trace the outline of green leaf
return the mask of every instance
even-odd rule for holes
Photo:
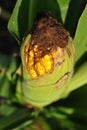
[[[87,102],[86,104],[87,100],[86,102],[87,96],[87,84],[83,86],[72,92],[68,97],[69,98],[67,98],[58,102],[60,103],[57,105],[63,105],[64,107],[68,107],[73,108],[76,112],[77,113],[84,115],[86,115],[87,117]]]
[[[51,130],[51,127],[50,129],[48,122],[47,124],[46,118],[45,120],[42,116],[38,116],[38,119],[37,117],[35,121],[31,126],[27,127],[27,129],[32,130],[39,130],[40,127],[40,130]]]
[[[22,40],[22,39],[24,36],[27,30],[28,31],[29,31],[32,25],[32,23],[34,19],[35,14],[36,12],[37,0],[17,0],[17,2],[14,9],[11,17],[8,24],[8,28],[10,32],[14,35],[17,40]]]
[[[79,20],[76,32],[74,40],[76,44],[76,61],[78,61],[82,55],[86,52],[87,52],[87,6],[86,6]]]
[[[17,66],[16,59],[11,56],[10,56],[3,54],[0,53],[0,96],[7,98],[8,98],[12,95],[11,88],[13,88],[13,84],[12,84],[14,81],[16,77],[15,70],[16,72]]]
[[[0,52],[0,67],[1,73],[2,75],[6,75],[7,79],[10,81],[12,81],[12,74],[16,71],[17,67],[17,63],[15,58],[9,55],[1,54]]]
[[[66,130],[64,129],[70,130],[74,130],[81,129],[79,130],[86,129],[87,129],[87,124],[86,126],[87,120],[87,116],[85,112],[85,115],[79,111],[72,107],[69,105],[72,105],[72,100],[74,103],[73,99],[71,100],[69,101],[71,102],[68,102],[69,100],[67,102],[68,105],[65,104],[65,100],[63,101],[61,102],[63,103],[58,103],[58,102],[50,106],[48,106],[48,109],[44,109],[42,112],[42,116],[45,117],[48,123],[52,130],[59,130],[57,129],[62,130]]]
[[[66,16],[68,11],[69,5],[71,0],[57,0],[57,1],[59,5],[60,10],[62,19],[62,22],[65,23]]]
[[[87,84],[87,62],[85,63],[78,68],[77,69],[74,74],[69,84],[69,86],[66,93],[69,93],[84,85]]]
[[[0,107],[0,116],[2,116],[2,117],[11,115],[16,109],[17,108],[6,102],[10,102],[6,99],[4,99]],[[4,102],[5,100],[5,104]]]
[[[70,1],[70,0],[65,1],[63,0],[54,0],[56,1],[52,0],[41,0],[43,1],[39,1],[38,8],[39,6],[38,11],[40,12],[44,12],[42,11],[47,12],[48,12],[52,14],[54,16],[62,23],[64,23],[66,16],[68,8]]]
[[[64,114],[68,117],[69,121],[72,121],[73,123],[74,128],[75,130],[80,129],[78,130],[87,129],[87,105],[86,101],[87,97],[87,84],[85,85],[84,86],[80,88],[75,91],[74,91],[70,94],[68,98],[61,100],[58,102],[54,104],[54,106],[56,113],[55,115],[53,113],[54,117],[56,114],[57,117],[58,113],[58,112],[64,115]],[[53,112],[48,112],[51,113]],[[70,129],[72,126],[71,124],[71,126]],[[67,119],[66,120],[67,122]],[[66,126],[66,123],[65,124]]]
[[[18,107],[15,105],[13,105],[9,104],[8,106],[8,104],[1,107],[5,108],[3,109],[0,108],[0,130],[3,130],[1,129],[5,130],[10,129],[8,130],[15,128],[28,120],[29,120],[28,124],[31,124],[33,121],[35,117],[35,113],[37,112],[34,112],[30,109],[25,108],[22,106],[18,106]]]
[[[1,75],[0,76],[0,96],[2,97],[9,98],[11,91],[10,92],[11,86],[11,85],[7,78],[5,77],[7,76]]]

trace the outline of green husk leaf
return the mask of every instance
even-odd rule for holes
[[[21,41],[24,36],[26,32],[27,31],[31,28],[33,20],[34,20],[34,17],[36,12],[37,0],[18,0],[16,4],[10,19],[8,24],[8,28],[9,30],[15,37],[18,41]]]
[[[81,87],[86,84],[87,84],[87,62],[85,63],[78,68],[77,69],[74,74],[69,84],[69,86],[67,90],[67,93],[69,93],[75,90],[80,87]]]
[[[66,1],[62,0],[57,0],[60,10],[61,14],[61,16],[63,24],[65,23],[65,21],[67,14],[70,2],[70,0],[64,0]]]
[[[87,53],[87,6],[86,6],[79,20],[76,32],[74,40],[76,44],[76,60],[77,62],[86,51]]]

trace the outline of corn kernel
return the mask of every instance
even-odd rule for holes
[[[30,57],[29,56],[28,65],[29,67],[33,65],[34,63],[34,58]]]
[[[47,61],[45,64],[45,68],[46,72],[50,71],[52,67],[52,65],[51,61]]]
[[[44,67],[46,66],[46,62],[49,61],[50,61],[50,59],[49,55],[45,55],[43,58],[42,56],[41,63]]]
[[[52,69],[53,61],[52,57],[50,55],[46,55],[41,59],[41,63],[42,63],[44,67],[46,72],[50,71]]]
[[[34,57],[34,54],[32,50],[29,52],[29,56],[31,57]]]
[[[45,56],[40,59],[39,60],[37,56],[36,62],[34,61],[35,59],[34,60],[35,55],[33,51],[31,49],[29,53],[30,54],[26,54],[26,61],[28,68],[28,70],[30,74],[33,78],[37,78],[38,76],[42,76],[43,75],[47,72],[48,72],[52,69],[53,63],[53,58],[55,57],[56,51],[57,50],[54,50],[50,53],[45,55]]]
[[[24,52],[27,53],[29,49],[29,45],[28,43],[25,47]]]
[[[34,53],[35,52],[39,51],[37,50],[38,46],[36,44],[33,49],[34,49]]]
[[[49,55],[45,55],[44,58],[45,61],[49,61],[50,60],[50,56]]]
[[[35,70],[34,71],[34,67],[30,67],[29,70],[29,72],[33,78],[37,78],[38,76]]]
[[[43,65],[39,62],[37,62],[35,66],[36,70],[39,75],[44,75],[45,73],[45,69]]]
[[[28,63],[28,57],[26,53],[25,58],[25,62]]]
[[[55,58],[56,52],[56,50],[53,50],[51,53],[52,57]]]

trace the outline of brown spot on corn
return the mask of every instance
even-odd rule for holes
[[[69,57],[71,56],[71,52],[67,46],[66,49],[66,50]]]

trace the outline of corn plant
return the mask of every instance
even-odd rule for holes
[[[86,103],[87,93],[86,95],[87,89],[87,23],[87,6],[85,0],[65,0],[41,0],[17,0],[16,4],[14,8],[8,23],[8,30],[16,40],[18,44],[19,50],[18,52],[19,58],[18,60],[10,55],[0,54],[0,97],[0,101],[1,105],[0,110],[0,130],[10,129],[17,130],[63,130],[74,130],[81,129],[79,130],[87,129],[87,107]]]

